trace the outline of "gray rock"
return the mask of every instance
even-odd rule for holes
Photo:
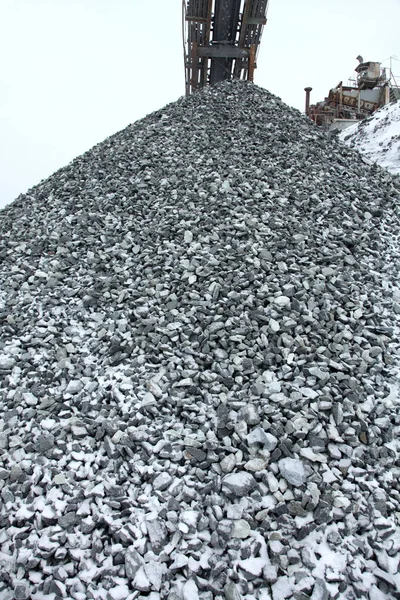
[[[15,600],[27,600],[30,596],[30,588],[28,584],[23,582],[16,584],[14,588],[14,596]]]
[[[152,589],[157,591],[161,590],[164,571],[164,566],[162,563],[154,561],[150,561],[144,565],[144,570],[148,580],[150,582]]]
[[[82,425],[72,425],[71,427],[71,431],[75,439],[83,439],[87,437],[88,432],[86,428]]]
[[[68,394],[74,395],[79,393],[83,388],[84,387],[83,383],[79,380],[71,380],[68,384],[65,393]]]
[[[233,529],[231,534],[233,538],[245,539],[249,537],[251,533],[251,529],[249,524],[246,520],[242,519],[239,519],[234,521]]]
[[[140,566],[135,575],[133,583],[134,589],[145,592],[150,592],[152,585],[147,575],[145,570],[145,566]]]
[[[186,581],[182,589],[182,600],[200,600],[199,591],[197,586],[194,580],[190,579],[191,580]]]
[[[13,465],[11,468],[10,472],[9,479],[11,483],[16,482],[21,483],[25,482],[27,478],[26,474],[19,465]]]
[[[54,444],[54,436],[51,434],[43,434],[38,436],[37,443],[36,441],[38,450],[40,453],[44,453],[53,448]]]
[[[265,565],[263,569],[263,576],[266,582],[271,584],[277,581],[278,577],[278,567],[275,565]]]
[[[322,501],[318,503],[318,505],[314,511],[314,519],[317,524],[320,525],[324,523],[327,523],[331,521],[331,507],[329,503]]]
[[[244,468],[248,471],[256,473],[262,471],[267,467],[268,461],[262,458],[253,458],[245,463]]]
[[[159,554],[163,548],[166,542],[168,535],[164,522],[159,519],[147,520],[146,524],[152,548],[154,553]]]
[[[317,578],[315,581],[315,583],[311,597],[311,600],[329,600],[330,596],[330,594],[324,580]]]
[[[67,514],[61,515],[58,519],[58,524],[64,529],[68,529],[77,525],[80,520],[79,516],[73,511],[69,512],[65,513]]]
[[[271,434],[266,432],[260,427],[257,427],[247,434],[246,438],[247,442],[250,446],[258,444],[262,445],[268,451],[273,451],[277,445],[278,441],[276,437]]]
[[[374,568],[372,572],[379,580],[386,582],[390,586],[394,588],[396,588],[396,583],[395,579],[392,574],[382,570],[378,568]]]
[[[133,580],[135,578],[136,574],[139,569],[144,563],[142,558],[135,549],[125,552],[125,571],[126,575],[129,580]]]
[[[280,296],[278,296],[273,299],[274,304],[281,308],[290,306],[290,298],[286,296],[282,295]]]
[[[241,600],[242,596],[238,590],[238,589],[235,583],[231,582],[228,582],[224,587],[225,600]]]
[[[246,406],[241,409],[239,414],[239,418],[241,418],[249,425],[256,425],[260,422],[260,418],[258,412],[256,408],[253,404],[246,404]]]
[[[303,463],[297,459],[288,458],[284,458],[278,461],[279,467],[281,474],[288,482],[296,487],[299,487],[305,484],[307,478]]]
[[[230,473],[235,467],[236,463],[236,459],[234,455],[232,454],[228,454],[230,455],[225,456],[221,462],[220,464],[222,472],[225,473]]]
[[[248,495],[257,488],[257,483],[253,475],[245,471],[238,471],[240,472],[231,473],[225,476],[222,481],[222,491],[230,496],[239,497],[247,496]]]
[[[162,472],[154,479],[153,484],[153,488],[157,490],[162,491],[166,490],[172,482],[172,478],[168,473]]]
[[[16,362],[14,357],[2,354],[0,354],[0,370],[11,370],[14,366]]]
[[[266,433],[266,441],[264,444],[265,449],[270,452],[274,451],[278,443],[278,439],[273,435],[269,433]]]

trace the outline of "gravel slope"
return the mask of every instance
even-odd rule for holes
[[[170,105],[111,137],[22,196],[0,213],[1,422],[0,431],[0,598],[56,599],[61,598],[215,600],[367,598],[374,600],[400,597],[399,462],[398,324],[400,301],[398,282],[399,189],[385,171],[365,165],[359,155],[328,139],[303,116],[252,83],[225,83]]]

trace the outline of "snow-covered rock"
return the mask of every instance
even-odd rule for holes
[[[339,139],[352,148],[359,150],[367,159],[384,167],[394,174],[400,174],[400,99],[381,108],[366,119],[342,131],[339,135]]]

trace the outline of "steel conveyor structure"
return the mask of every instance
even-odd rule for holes
[[[208,84],[213,84],[233,77],[253,81],[256,59],[261,39],[263,28],[266,23],[266,16],[269,0],[183,0],[182,4],[183,14],[183,34],[186,86],[187,96]]]

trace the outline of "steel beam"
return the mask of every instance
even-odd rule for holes
[[[187,16],[186,19],[186,21],[191,22],[196,22],[207,23],[207,18],[200,17],[194,16]]]
[[[253,43],[250,48],[249,62],[248,67],[248,80],[252,82],[254,81],[255,58],[256,51],[255,49],[255,45]]]
[[[215,0],[214,26],[213,33],[213,41],[218,42],[227,42],[234,45],[236,39],[239,20],[240,8],[241,0]],[[231,78],[232,74],[232,58],[218,58],[213,59],[211,63],[210,78],[210,84],[214,84],[218,82]]]
[[[215,45],[217,46],[201,47],[199,46],[197,50],[199,57],[222,58],[245,58],[249,57],[250,51],[249,49],[243,49],[236,46],[222,45]]]
[[[184,41],[185,45],[184,51],[186,74],[186,92],[191,93],[208,84],[213,84],[234,77],[238,77],[253,80],[258,50],[264,25],[267,23],[266,14],[269,0],[183,0]]]
[[[250,25],[266,25],[267,21],[268,20],[264,17],[249,17],[247,21],[247,24]]]

